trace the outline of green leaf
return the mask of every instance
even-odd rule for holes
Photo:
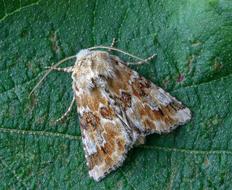
[[[231,181],[232,175],[232,48],[232,0],[149,0],[145,1],[133,0],[129,1],[117,0],[73,1],[59,0],[0,0],[0,189],[232,189]],[[162,87],[180,100],[191,109],[193,116],[191,122],[166,135],[152,135],[148,137],[145,145],[137,147],[130,151],[123,166],[98,183],[89,178],[80,137],[79,121],[74,109],[65,123],[54,125],[54,121],[65,112],[72,98],[71,80],[70,75],[56,72],[50,74],[37,91],[29,98],[29,92],[43,75],[45,66],[51,65],[63,58],[74,54],[81,49],[97,45],[110,45],[114,36],[117,40],[117,47],[144,58],[156,52],[158,56],[156,60],[144,65],[132,67],[148,79]],[[117,53],[124,60],[133,61],[130,58]]]

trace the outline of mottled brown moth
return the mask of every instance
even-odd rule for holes
[[[103,178],[112,171],[121,166],[126,157],[127,152],[131,149],[136,142],[142,142],[146,135],[154,133],[168,133],[180,125],[184,124],[191,119],[191,114],[190,110],[164,90],[141,76],[135,71],[127,67],[130,63],[122,61],[119,57],[113,55],[106,51],[101,51],[96,49],[105,49],[118,51],[141,60],[135,64],[142,64],[154,58],[154,55],[144,60],[118,49],[112,47],[99,46],[81,50],[74,56],[68,57],[51,67],[32,91],[33,92],[49,73],[53,70],[68,72],[72,74],[73,99],[67,111],[58,121],[63,119],[70,111],[76,100],[77,106],[77,111],[79,115],[82,140],[84,148],[89,174],[94,180],[98,181]],[[68,60],[76,57],[76,61],[73,66],[64,68],[58,68],[58,66]]]

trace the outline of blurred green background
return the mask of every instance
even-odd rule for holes
[[[54,0],[0,0],[0,189],[133,189],[232,189],[231,181],[232,177],[232,46],[232,0],[131,0],[127,1],[119,0]],[[117,47],[144,58],[156,52],[158,58],[145,65],[131,67],[142,75],[163,88],[179,99],[192,110],[193,116],[191,122],[166,135],[152,135],[148,137],[146,145],[135,147],[129,154],[123,166],[98,183],[89,178],[80,137],[79,121],[74,108],[65,123],[54,125],[54,121],[65,112],[72,98],[71,75],[53,72],[35,93],[28,99],[29,92],[43,75],[45,66],[50,66],[63,58],[74,54],[83,48],[99,45],[110,45],[113,38],[117,38]],[[124,60],[133,61],[128,57],[115,53]]]

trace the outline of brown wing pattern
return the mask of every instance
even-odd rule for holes
[[[95,88],[88,94],[84,94],[76,97],[78,104],[78,108],[80,116],[80,123],[82,134],[82,139],[86,158],[89,171],[89,175],[98,181],[102,178],[107,174],[121,165],[125,158],[127,152],[134,143],[137,138],[138,134],[135,129],[128,128],[127,124],[122,121],[122,118],[118,117],[116,113],[112,107],[109,102],[111,98],[106,98],[107,94],[104,90],[99,88]]]
[[[116,70],[116,78],[120,80],[112,80],[109,86],[109,90],[113,97],[118,100],[118,104],[123,105],[123,109],[125,113],[128,122],[132,128],[134,127],[138,129],[146,135],[153,133],[169,132],[178,126],[183,124],[191,119],[191,114],[189,109],[184,106],[184,105],[162,89],[144,78],[138,75],[138,73],[132,70],[120,62],[120,60],[116,59],[112,55],[112,60],[115,64]]]

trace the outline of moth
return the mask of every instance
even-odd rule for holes
[[[155,133],[168,133],[180,125],[184,124],[191,119],[191,114],[190,110],[164,90],[138,74],[138,73],[128,67],[129,63],[122,60],[117,56],[110,54],[109,52],[97,49],[105,49],[118,51],[141,60],[136,64],[142,64],[154,58],[154,55],[144,60],[116,48],[103,46],[97,46],[90,48],[81,50],[74,56],[68,57],[51,67],[32,91],[33,92],[49,73],[53,70],[61,71],[71,73],[72,79],[73,99],[67,111],[58,121],[64,119],[70,111],[75,102],[77,103],[77,111],[79,115],[82,140],[89,173],[94,180],[99,181],[112,171],[121,166],[126,157],[128,151],[136,144],[144,142],[145,136]],[[76,60],[74,66],[63,68],[58,68],[59,65],[68,60],[75,58]]]

